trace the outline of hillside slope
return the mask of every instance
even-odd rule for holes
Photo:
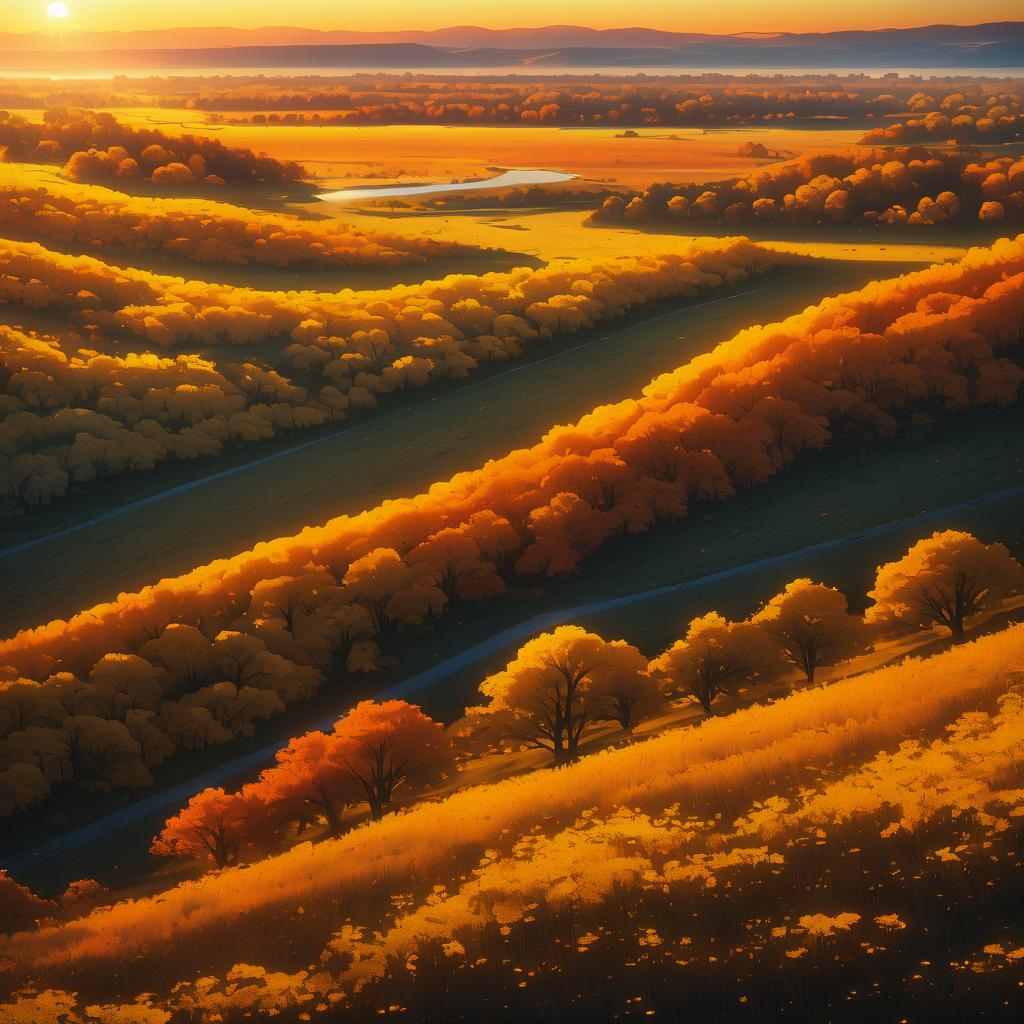
[[[240,1019],[245,1013],[291,1020],[317,1010],[339,1020],[408,1014],[405,1019],[470,1019],[521,1020],[529,1007],[552,1006],[559,1021],[655,1016],[675,1020],[682,999],[692,1020],[801,1019],[812,1004],[824,1019],[845,1019],[860,1008],[896,1019],[913,1006],[918,1014],[985,1019],[1019,1007],[1024,940],[1012,911],[1021,894],[1019,844],[1024,805],[1023,625],[923,660],[915,660],[590,757],[568,767],[469,789],[327,841],[178,886],[156,898],[119,903],[80,920],[15,935],[1,948],[8,986],[27,980],[81,993],[81,1000],[129,1001],[145,990],[158,992],[152,1020]],[[40,1019],[42,1001],[66,997],[32,991],[6,1010],[5,1022]],[[118,1020],[112,1002],[98,1019]]]

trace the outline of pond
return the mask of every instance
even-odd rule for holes
[[[556,171],[529,169],[513,169],[487,179],[457,182],[429,184],[347,188],[318,195],[319,199],[330,202],[351,202],[397,196],[417,196],[448,192],[460,192],[521,186],[559,183],[572,180],[576,175]]]

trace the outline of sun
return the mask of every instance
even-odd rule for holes
[[[46,9],[48,17],[55,19],[63,19],[68,17],[70,12],[68,6],[62,2],[55,2],[49,4]]]

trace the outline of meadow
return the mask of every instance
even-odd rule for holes
[[[177,1024],[254,1019],[675,1019],[684,1003],[698,1020],[966,1017],[998,1019],[1020,1007],[1019,857],[1024,470],[1020,90],[1012,81],[785,77],[778,82],[554,79],[175,78],[0,82],[0,318],[0,591],[0,1022]],[[568,183],[407,198],[325,203],[318,194],[345,186],[475,181],[515,167],[565,171]]]
[[[556,786],[545,771],[455,794],[330,840],[181,885],[152,900],[141,899],[13,938],[3,946],[17,977],[28,963],[42,985],[107,999],[109,1015],[141,989],[158,992],[143,999],[181,1014],[215,1009],[238,1014],[258,1007],[296,1016],[315,1001],[355,1014],[387,1005],[396,985],[403,990],[399,1005],[429,1006],[437,971],[445,971],[457,1002],[476,986],[468,972],[465,995],[458,972],[484,968],[491,993],[514,993],[519,977],[543,989],[553,983],[548,973],[581,972],[602,942],[654,963],[673,989],[692,975],[733,976],[742,995],[762,977],[745,951],[751,945],[800,970],[833,960],[819,995],[837,1000],[845,980],[873,970],[882,991],[863,990],[859,1000],[899,1006],[901,982],[937,940],[925,937],[939,918],[949,920],[950,904],[925,898],[926,884],[905,891],[909,873],[941,876],[957,907],[983,878],[987,919],[967,928],[966,906],[957,910],[962,930],[915,997],[932,1003],[957,980],[960,963],[989,963],[996,992],[1011,994],[1015,978],[1013,932],[994,907],[1014,889],[1020,698],[1012,683],[1021,652],[1020,626],[924,661],[915,660],[613,751],[589,756],[560,772]],[[605,961],[613,985],[588,997],[605,1013],[629,977],[630,963]],[[645,980],[634,993],[658,1006],[666,990]],[[134,953],[131,980],[110,982],[126,950]],[[849,856],[857,858],[839,887],[827,883]],[[942,844],[941,822],[957,821],[956,844]],[[216,972],[197,983],[174,984],[197,968]],[[30,991],[22,997],[22,1014],[46,1003]],[[791,873],[816,883],[801,888],[783,882]],[[772,897],[767,877],[791,896]],[[708,1000],[711,981],[695,983]]]

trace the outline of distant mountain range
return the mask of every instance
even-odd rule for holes
[[[963,68],[1024,66],[1024,22],[1002,22],[970,26],[938,25],[918,28],[820,33],[746,33],[726,35],[669,32],[644,28],[598,30],[575,26],[496,30],[467,26],[431,31],[361,32],[274,27],[256,29],[204,28],[117,32],[68,32],[57,48],[53,35],[0,33],[0,68],[63,68],[162,69],[216,67],[458,68],[465,67],[581,68],[619,65],[656,68],[748,67]]]

